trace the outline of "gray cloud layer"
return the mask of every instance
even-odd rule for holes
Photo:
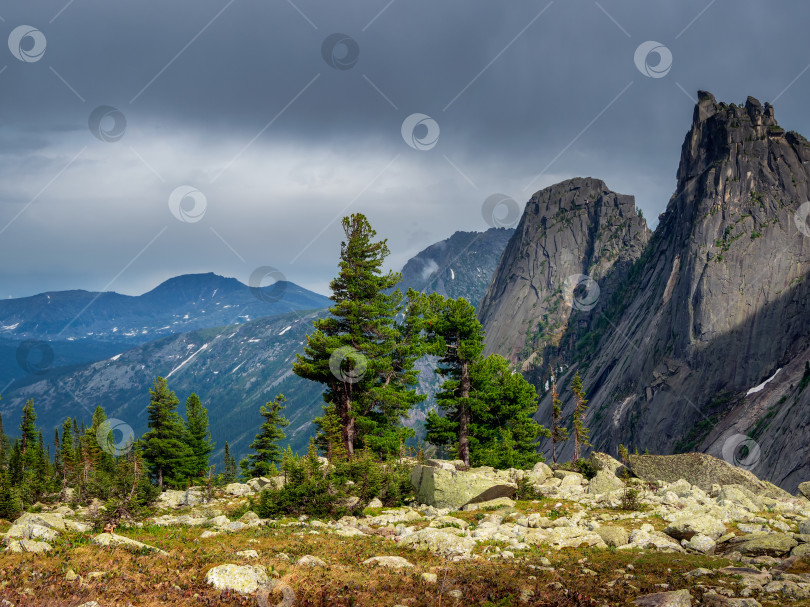
[[[208,270],[246,280],[257,266],[273,265],[295,282],[323,292],[334,273],[340,238],[339,216],[355,210],[367,213],[381,236],[389,237],[394,269],[419,249],[458,230],[487,229],[480,207],[488,195],[501,191],[523,204],[535,190],[576,174],[602,178],[615,190],[633,195],[652,224],[673,191],[681,143],[690,121],[695,91],[705,87],[727,102],[743,102],[748,94],[775,103],[777,118],[784,127],[810,135],[807,25],[810,6],[726,0],[665,2],[619,0],[500,3],[480,0],[364,0],[330,4],[307,0],[188,0],[125,2],[82,0],[0,5],[0,30],[6,38],[21,24],[41,30],[48,44],[38,62],[18,61],[12,49],[0,48],[0,298],[74,287],[138,293],[175,274]],[[414,112],[429,115],[441,129],[435,147],[424,152],[410,148],[400,135],[402,121]],[[637,46],[652,39],[672,51],[672,69],[661,78],[645,77],[633,62]],[[205,213],[199,221],[183,224],[168,209],[171,192],[187,184],[205,195]],[[127,125],[119,141],[101,142],[87,127],[90,114],[101,104],[119,109]],[[322,57],[322,42],[336,31],[354,39],[360,54],[351,69],[333,69]],[[114,116],[108,116],[99,126],[116,138]],[[33,51],[30,37],[22,40],[22,52]],[[335,48],[337,62],[346,48]]]

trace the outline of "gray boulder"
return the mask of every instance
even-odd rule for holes
[[[608,454],[600,452],[592,452],[588,459],[592,466],[598,471],[604,470],[616,476],[620,475],[622,471],[626,471],[625,466],[620,462]]]
[[[415,497],[417,502],[439,508],[461,509],[466,504],[486,501],[501,497],[513,498],[518,487],[509,473],[495,470],[489,467],[473,468],[466,471],[461,471],[424,465],[416,465],[411,474],[411,482],[415,490]]]
[[[810,534],[810,518],[804,520],[799,523],[799,533],[802,534]]]
[[[205,581],[218,590],[233,590],[243,594],[250,594],[254,592],[262,585],[267,584],[268,577],[264,567],[249,565],[224,564],[212,568],[206,574]]]
[[[95,545],[107,547],[122,547],[129,550],[136,551],[144,550],[165,555],[168,553],[160,549],[129,538],[111,533],[101,533],[93,538],[91,541]]]
[[[616,547],[623,546],[629,543],[629,531],[623,527],[606,525],[595,529],[595,533],[600,536],[604,543],[608,546]]]
[[[810,499],[810,482],[803,482],[798,485],[799,494],[808,499]]]
[[[375,556],[377,557],[372,557],[363,561],[363,564],[369,566],[380,566],[397,569],[406,568],[412,568],[414,565],[402,557],[396,556]]]
[[[425,549],[442,556],[465,556],[470,554],[475,545],[475,540],[469,537],[456,535],[451,529],[424,528],[404,537],[399,544],[414,549]]]
[[[688,590],[685,589],[676,591],[656,593],[639,597],[634,600],[634,604],[640,607],[691,607],[692,603],[692,597]]]
[[[689,540],[696,535],[703,535],[716,540],[726,533],[726,529],[724,524],[716,518],[706,515],[690,515],[671,522],[664,531],[670,536],[678,540]]]
[[[606,469],[603,469],[598,471],[594,477],[590,481],[588,487],[588,493],[598,495],[609,493],[624,488],[624,483],[612,472]]]
[[[20,553],[39,553],[51,551],[52,547],[48,544],[49,543],[25,539],[18,540],[9,541],[6,551]]]
[[[762,481],[749,471],[734,466],[725,461],[703,453],[687,453],[674,455],[629,455],[629,467],[634,475],[646,481],[662,481],[670,484],[682,479],[709,493],[713,484],[724,485],[739,485],[757,495],[763,495],[780,499],[793,497],[788,493],[769,483]]]
[[[780,557],[788,554],[799,544],[791,535],[783,533],[761,533],[742,536],[728,542],[728,545],[745,556],[765,556]]]

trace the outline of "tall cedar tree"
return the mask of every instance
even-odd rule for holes
[[[226,483],[230,483],[235,482],[237,471],[235,458],[232,456],[228,442],[226,441],[224,446],[223,465],[223,481]]]
[[[154,382],[153,389],[150,389],[150,403],[147,408],[149,430],[141,439],[143,443],[143,456],[152,476],[156,479],[158,487],[162,490],[164,483],[178,487],[182,482],[190,451],[185,441],[186,429],[182,419],[176,411],[179,402],[174,392],[169,389],[165,379],[159,376]]]
[[[587,401],[582,382],[578,371],[572,381],[571,388],[575,398],[575,408],[573,418],[574,452],[573,461],[577,462],[580,458],[580,450],[585,447],[592,446],[589,441],[589,430],[584,424],[583,417],[587,407]]]
[[[260,412],[264,420],[259,432],[249,447],[255,452],[247,456],[241,463],[242,474],[247,479],[269,475],[276,472],[275,464],[280,463],[281,459],[281,450],[277,442],[286,438],[282,428],[289,425],[289,421],[282,415],[282,411],[287,407],[283,404],[286,398],[280,393],[273,401],[261,406]]]
[[[191,457],[188,462],[188,474],[195,479],[203,479],[209,467],[209,457],[215,446],[211,439],[209,424],[208,412],[196,394],[192,393],[186,400],[186,427],[187,431],[186,442],[191,452]]]
[[[391,291],[402,277],[396,273],[382,274],[382,266],[389,252],[386,241],[373,241],[376,234],[363,214],[354,214],[341,221],[346,238],[341,244],[339,275],[330,283],[333,304],[329,317],[314,321],[315,333],[308,335],[304,355],[298,355],[292,370],[301,377],[324,384],[325,413],[332,408],[340,423],[342,447],[349,458],[363,444],[380,453],[396,453],[406,438],[413,435],[413,430],[402,428],[401,421],[412,407],[426,398],[413,390],[419,378],[413,364],[423,353],[420,319],[412,304],[405,307],[399,289]],[[404,310],[404,321],[400,325],[396,319]]]
[[[551,381],[552,409],[551,440],[552,442],[552,463],[556,464],[557,460],[556,448],[558,443],[565,441],[569,436],[568,430],[562,423],[562,404],[560,400],[556,385],[556,378],[552,370]]]
[[[447,299],[432,293],[427,299],[428,303],[426,331],[434,345],[432,352],[441,356],[436,373],[445,379],[441,391],[436,396],[437,403],[446,416],[444,423],[435,412],[427,419],[427,440],[435,444],[446,443],[448,432],[456,435],[458,456],[466,465],[470,466],[470,449],[469,440],[472,409],[481,405],[471,397],[471,367],[480,358],[484,348],[484,331],[478,319],[475,308],[464,299]]]

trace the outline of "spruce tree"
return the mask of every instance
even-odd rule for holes
[[[4,431],[2,418],[2,414],[0,414],[0,471],[5,467],[9,454],[10,441]]]
[[[149,430],[142,436],[144,460],[157,483],[158,487],[162,490],[165,484],[177,486],[182,482],[186,463],[190,455],[190,451],[184,439],[186,431],[184,424],[176,410],[179,402],[174,392],[169,389],[165,378],[157,377],[150,392],[150,403],[147,408]]]
[[[400,324],[397,319],[404,309],[400,290],[393,290],[401,276],[392,272],[383,275],[382,266],[389,252],[386,240],[374,241],[376,234],[363,214],[354,214],[341,221],[346,239],[341,244],[338,276],[330,284],[334,304],[329,310],[331,316],[314,321],[315,333],[308,335],[304,354],[297,357],[292,369],[300,377],[325,384],[323,397],[328,406],[332,405],[341,426],[341,437],[346,454],[350,458],[356,448],[364,444],[381,453],[395,453],[412,431],[401,426],[401,422],[413,405],[425,399],[414,390],[418,378],[412,364],[422,355],[422,345],[417,316],[410,305],[405,312],[405,320]]]
[[[426,425],[428,441],[437,445],[445,442],[449,432],[457,436],[457,455],[466,465],[470,466],[470,449],[469,440],[473,409],[481,406],[472,395],[471,368],[479,359],[484,349],[484,335],[482,326],[478,320],[475,308],[464,299],[446,299],[433,293],[428,299],[429,310],[426,330],[430,338],[436,345],[433,351],[441,355],[436,373],[445,378],[441,391],[435,396],[440,409],[445,415],[444,420],[436,413],[429,414]]]
[[[282,411],[287,407],[283,404],[285,400],[284,394],[279,394],[275,399],[260,408],[260,412],[264,420],[259,432],[249,447],[255,452],[243,459],[240,465],[243,477],[247,479],[270,475],[276,472],[275,464],[281,462],[281,451],[277,442],[286,438],[282,428],[289,425],[289,421],[282,415]]]
[[[73,440],[72,426],[73,422],[68,416],[63,423],[61,440],[59,449],[60,457],[62,464],[62,493],[69,486],[75,485],[76,479],[76,455]]]
[[[208,470],[209,464],[209,457],[215,446],[211,439],[207,409],[202,404],[198,396],[193,393],[186,400],[186,442],[191,452],[191,456],[187,466],[189,475],[193,478],[199,480],[203,478]]]
[[[592,446],[589,441],[589,430],[585,425],[583,419],[584,414],[587,408],[587,401],[582,382],[578,370],[572,381],[571,388],[575,398],[575,408],[573,418],[574,452],[573,462],[580,460],[580,450],[585,447]]]
[[[20,426],[20,447],[22,471],[23,475],[28,471],[32,470],[36,464],[37,460],[37,453],[38,433],[36,425],[37,416],[34,407],[34,403],[33,399],[28,399],[23,408]]]
[[[556,378],[552,370],[551,381],[552,413],[551,435],[552,447],[552,463],[556,464],[557,460],[556,448],[558,443],[565,441],[569,437],[568,430],[562,423],[562,404],[560,400],[556,385]]]
[[[230,483],[235,482],[237,471],[235,458],[232,456],[228,442],[226,440],[224,447],[224,453],[223,457],[224,461],[223,481],[226,483]]]

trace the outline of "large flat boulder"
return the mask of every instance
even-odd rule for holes
[[[411,475],[411,481],[414,487],[416,502],[440,508],[460,509],[467,504],[483,502],[502,497],[512,498],[516,492],[517,486],[508,472],[495,470],[489,467],[473,468],[463,471],[442,467],[423,465],[415,465]]]
[[[257,591],[260,587],[268,582],[268,575],[263,567],[250,565],[223,564],[212,568],[206,573],[205,581],[218,590],[232,590],[246,595]]]
[[[106,547],[121,547],[135,552],[146,551],[166,555],[167,553],[160,549],[126,537],[111,533],[101,533],[93,538],[91,542],[96,545]]]
[[[779,499],[793,496],[769,483],[762,481],[749,471],[734,466],[725,461],[703,453],[687,453],[672,455],[630,455],[628,465],[634,475],[646,481],[662,481],[670,484],[683,479],[707,492],[711,491],[712,485],[739,485],[757,495],[764,495]]]

